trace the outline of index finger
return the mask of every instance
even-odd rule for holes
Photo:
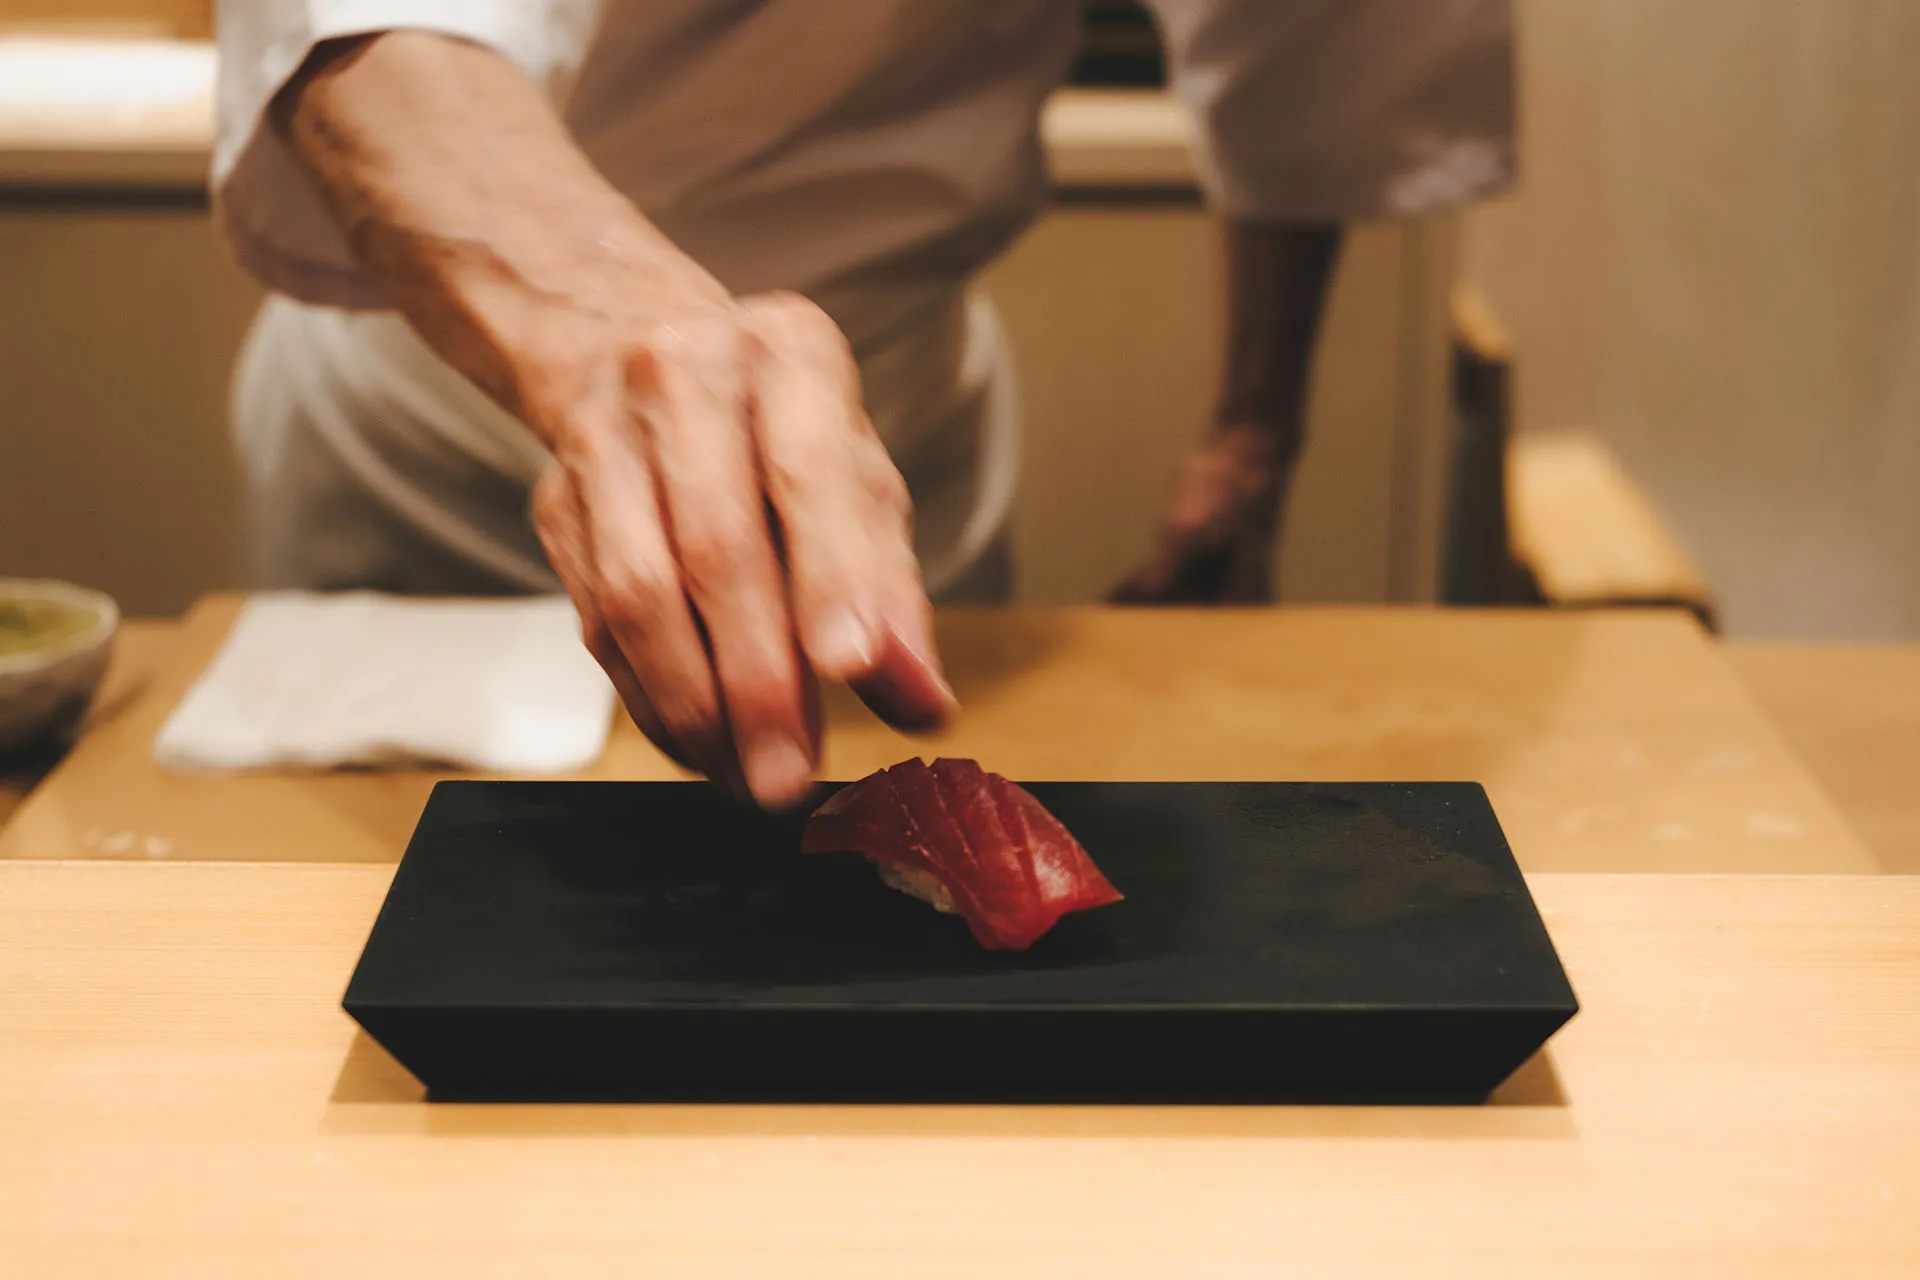
[[[828,318],[805,299],[775,295],[750,301],[756,332],[752,417],[765,487],[784,536],[795,624],[809,661],[820,675],[846,683],[884,720],[903,729],[934,728],[953,710],[954,698],[940,671],[928,603],[912,548],[911,509],[907,491],[861,407],[857,368],[844,340]]]
[[[630,374],[629,394],[636,416],[649,426],[668,530],[690,600],[703,623],[733,743],[747,784],[762,804],[781,808],[802,798],[813,777],[814,747],[789,604],[762,498],[759,467],[747,425],[743,353],[736,333],[693,334],[680,346],[639,359]]]

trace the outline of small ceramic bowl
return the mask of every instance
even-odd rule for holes
[[[69,739],[77,729],[104,675],[120,616],[113,600],[102,593],[59,582],[0,579],[0,757]]]

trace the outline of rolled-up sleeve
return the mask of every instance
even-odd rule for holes
[[[320,41],[384,30],[412,29],[444,33],[489,47],[508,57],[557,98],[577,69],[592,38],[600,5],[592,0],[221,0],[218,6],[219,69],[216,136],[211,183],[216,220],[241,264],[267,287],[311,303],[362,309],[385,306],[379,291],[358,268],[325,203],[266,116],[269,104]]]
[[[1212,203],[1229,217],[1253,220],[1339,220],[1372,216],[1414,216],[1494,193],[1510,182],[1515,168],[1513,40],[1508,0],[1150,0],[1165,33],[1173,88],[1196,116],[1200,175]]]

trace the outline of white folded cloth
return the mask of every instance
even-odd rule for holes
[[[560,773],[583,768],[600,757],[616,699],[610,684],[581,644],[576,615],[565,597],[477,601],[422,600],[360,593],[326,595],[292,592],[258,595],[247,602],[218,655],[161,729],[153,751],[158,764],[180,772],[434,763],[488,772]]]

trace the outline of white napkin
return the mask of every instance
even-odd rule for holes
[[[418,600],[361,593],[334,595],[279,593],[253,597],[244,607],[220,652],[163,726],[155,742],[154,757],[165,768],[188,771],[437,763],[490,772],[566,772],[590,765],[604,748],[615,699],[614,690],[580,642],[576,615],[564,597],[485,601]]]

